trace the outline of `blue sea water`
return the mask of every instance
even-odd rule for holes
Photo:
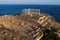
[[[56,21],[60,22],[60,5],[0,5],[0,15],[11,14],[17,14],[21,13],[22,10],[26,8],[33,8],[40,9],[41,12],[44,13],[51,15],[56,19]]]

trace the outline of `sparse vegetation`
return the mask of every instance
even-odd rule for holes
[[[55,28],[50,28],[53,30],[46,30],[44,31],[44,35],[41,40],[60,40],[60,37],[54,32],[57,32],[57,29]]]

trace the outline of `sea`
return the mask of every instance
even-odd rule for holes
[[[21,13],[23,9],[31,8],[32,9],[40,9],[40,12],[53,16],[57,22],[60,22],[60,5],[0,5],[0,16],[3,15],[8,15],[13,14],[11,15],[16,14],[20,14]]]

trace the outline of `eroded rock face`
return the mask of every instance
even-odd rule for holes
[[[9,30],[11,30],[17,33],[16,34],[18,34],[18,36],[17,37],[19,37],[18,40],[37,40],[37,39],[40,39],[43,36],[43,33],[38,24],[35,22],[26,19],[24,19],[22,17],[20,17],[20,15],[19,16],[17,15],[18,16],[8,15],[6,18],[5,16],[0,16],[1,17],[1,20],[0,20],[1,21],[0,24],[3,24],[5,28],[9,29]],[[10,39],[8,39],[9,37],[6,37],[7,40],[14,40],[10,38]],[[10,37],[11,35],[14,35],[15,38],[15,35],[14,34],[11,34],[11,32],[9,31],[10,33],[9,34],[11,34]],[[3,31],[7,29],[2,29]],[[4,40],[4,39],[1,39]],[[8,30],[7,30],[8,31]],[[3,35],[4,36],[4,35]],[[19,39],[20,38],[20,39]],[[17,39],[16,40],[17,40]]]
[[[19,38],[18,34],[15,33],[15,32],[4,27],[0,27],[0,40],[20,40],[20,36]]]

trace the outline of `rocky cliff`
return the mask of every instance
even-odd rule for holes
[[[44,34],[43,34],[43,30],[47,30],[48,29],[51,30],[51,27],[55,27],[60,30],[60,24],[54,20],[54,18],[51,16],[50,15],[44,14],[43,13],[38,14],[38,12],[22,12],[22,13],[20,13],[19,15],[16,14],[16,15],[3,15],[3,16],[0,16],[0,29],[1,27],[3,28],[2,25],[4,26],[4,30],[2,29],[1,30],[3,30],[3,32],[2,32],[4,34],[3,36],[5,35],[6,36],[6,38],[4,38],[2,40],[6,39],[6,40],[40,40],[42,36],[43,37]],[[11,31],[16,32],[12,34],[15,34],[17,36],[16,39],[14,38],[14,39],[12,38],[12,36],[11,37],[12,39],[9,39],[7,38],[7,35],[5,35],[5,33],[4,33],[5,31],[4,30],[7,30],[8,29],[8,30],[11,30]],[[9,32],[7,32],[7,34],[9,33],[10,31]],[[2,36],[0,36],[1,38]],[[11,34],[12,32],[10,34]],[[17,38],[18,37],[18,39]],[[1,33],[1,32],[0,32]],[[0,35],[1,35],[1,34]],[[17,34],[18,34],[18,35]],[[9,36],[10,37],[10,36]]]

